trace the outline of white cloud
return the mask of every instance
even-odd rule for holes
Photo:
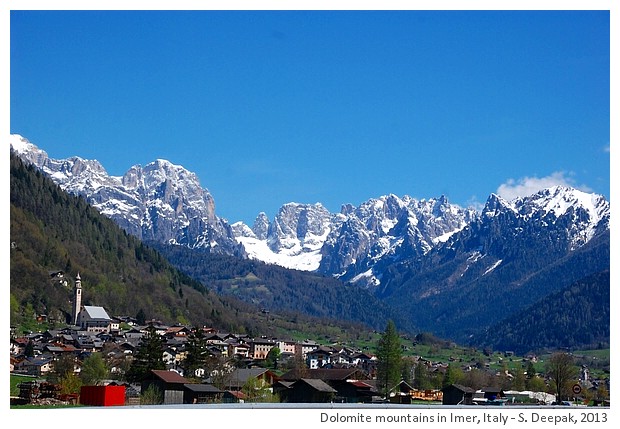
[[[477,196],[473,194],[466,202],[466,207],[471,208],[479,212],[481,212],[484,207],[485,204],[479,200]]]
[[[511,179],[498,187],[496,194],[509,201],[515,198],[529,196],[543,189],[555,186],[566,186],[576,188],[585,192],[593,192],[590,188],[584,185],[577,186],[571,177],[566,176],[565,172],[555,172],[550,175],[542,178],[534,177],[525,177],[517,180]]]

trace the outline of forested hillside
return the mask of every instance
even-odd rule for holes
[[[610,262],[610,233],[606,231],[575,251],[569,252],[563,257],[553,256],[551,251],[542,242],[526,241],[514,244],[511,257],[503,260],[497,268],[488,274],[474,271],[468,264],[471,249],[460,251],[446,248],[426,260],[426,266],[416,267],[412,264],[393,267],[385,276],[391,278],[392,283],[399,285],[384,300],[392,306],[403,310],[415,308],[415,312],[411,311],[412,322],[422,330],[434,332],[438,336],[452,339],[460,343],[466,343],[483,329],[493,329],[506,318],[528,308],[533,307],[546,296],[557,292],[590,275],[609,270]],[[503,235],[496,235],[491,243],[497,247],[496,243],[505,239]],[[549,236],[548,241],[553,244],[555,239]],[[540,323],[535,323],[536,328],[541,328]],[[453,257],[449,254],[453,252],[457,254]]]
[[[82,199],[65,193],[35,168],[25,165],[17,157],[11,156],[10,196],[11,248],[11,323],[16,324],[31,319],[34,313],[47,315],[52,321],[65,322],[71,310],[73,280],[79,272],[82,279],[84,305],[102,305],[114,315],[135,316],[141,310],[149,318],[157,318],[169,322],[184,322],[214,324],[245,324],[244,320],[231,317],[231,306],[206,290],[201,284],[173,268],[160,254],[118,228],[112,221],[102,216]],[[69,283],[65,286],[49,274],[63,270]]]
[[[414,329],[408,317],[401,316],[364,289],[349,284],[345,284],[335,278],[302,271],[288,269],[258,261],[237,258],[225,255],[215,255],[204,249],[191,249],[181,246],[174,246],[151,243],[178,268],[220,295],[233,296],[258,306],[262,309],[300,313],[318,317],[335,317],[340,320],[362,322],[374,328],[383,328],[388,319],[393,319],[399,328],[413,333]]]
[[[608,270],[587,277],[558,292],[551,294],[527,309],[497,324],[491,329],[473,339],[476,344],[487,345],[498,350],[512,350],[520,354],[547,348],[581,348],[585,349],[608,348],[610,339],[610,273]]]

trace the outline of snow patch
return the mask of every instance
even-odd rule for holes
[[[502,263],[502,260],[500,259],[490,267],[483,273],[483,276],[491,272],[498,266]]]
[[[236,237],[237,241],[243,245],[247,254],[250,259],[258,260],[266,263],[278,265],[287,268],[306,271],[314,271],[318,269],[321,261],[320,247],[314,250],[305,252],[300,252],[301,247],[299,245],[291,251],[280,253],[273,252],[269,247],[266,241],[257,239],[252,237]]]

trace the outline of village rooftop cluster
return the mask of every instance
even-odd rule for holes
[[[139,405],[141,396],[154,387],[161,395],[161,401],[166,404],[217,403],[263,401],[266,394],[271,401],[295,403],[366,403],[381,402],[410,403],[417,399],[450,405],[487,403],[512,400],[549,404],[555,399],[554,395],[542,392],[512,392],[490,387],[478,390],[455,384],[443,388],[419,391],[403,380],[390,388],[384,396],[377,385],[377,357],[364,351],[338,345],[324,345],[311,340],[299,341],[261,337],[251,339],[248,335],[223,332],[213,328],[178,325],[168,326],[155,319],[140,325],[134,317],[110,317],[103,307],[81,305],[82,292],[81,281],[78,273],[75,284],[72,316],[73,324],[65,328],[20,336],[11,331],[11,373],[31,376],[41,380],[53,372],[55,363],[64,357],[70,357],[75,363],[74,373],[79,373],[81,363],[91,354],[100,353],[107,362],[110,377],[103,384],[125,386],[123,405]],[[161,358],[164,369],[151,370],[139,383],[124,382],[124,377],[145,336],[155,332],[162,340]],[[213,364],[200,367],[187,375],[185,361],[188,355],[188,341],[200,330]],[[432,362],[419,358],[416,363],[426,365],[429,371],[446,373],[448,363]],[[581,375],[581,382],[595,388],[585,368]],[[275,347],[279,351],[275,360],[265,365]],[[251,391],[260,396],[248,397],[248,385]],[[32,395],[33,388],[29,388],[28,395]]]

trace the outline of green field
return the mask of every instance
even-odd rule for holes
[[[19,391],[18,384],[22,383],[23,382],[37,380],[35,377],[11,374],[10,377],[10,396],[17,396],[19,395]]]

